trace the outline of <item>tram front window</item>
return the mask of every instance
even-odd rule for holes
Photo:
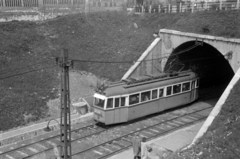
[[[99,99],[100,98],[95,98],[94,103],[94,105],[99,107],[104,108],[104,106],[105,100]]]

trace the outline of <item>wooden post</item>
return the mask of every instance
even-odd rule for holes
[[[170,14],[171,10],[170,11],[171,7],[170,9],[171,5],[172,4],[169,4],[168,7],[168,11]]]
[[[191,3],[192,7],[192,14],[194,11],[194,3],[193,2]]]
[[[209,2],[205,1],[205,10],[208,10],[208,3]]]
[[[240,0],[237,0],[237,5],[236,6],[238,10],[239,8],[239,6]]]
[[[151,4],[149,7],[149,13],[151,13]]]
[[[24,7],[24,2],[23,1],[25,0],[21,0],[21,6]]]
[[[220,0],[220,4],[219,9],[222,10],[222,0]]]
[[[6,7],[5,0],[3,0],[3,7]]]
[[[38,0],[38,7],[43,7],[43,0]]]
[[[182,11],[182,3],[180,1],[179,10],[180,14]]]

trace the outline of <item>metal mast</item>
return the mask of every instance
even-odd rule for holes
[[[60,63],[61,71],[61,112],[60,129],[61,133],[60,137],[61,143],[61,147],[60,151],[61,159],[71,159],[71,121],[70,116],[71,118],[70,109],[70,100],[69,81],[69,68],[71,65],[71,61],[68,60],[68,51],[67,49],[63,49],[63,50],[61,53]]]

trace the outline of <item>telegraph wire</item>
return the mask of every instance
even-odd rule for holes
[[[88,60],[81,60],[71,59],[69,60],[82,62],[97,63],[126,63],[141,62],[147,61],[158,60],[166,58],[170,57],[169,56],[165,56],[163,57],[152,59],[143,60],[137,61],[104,61]],[[41,61],[37,63],[24,66],[20,68],[15,69],[13,68],[8,69],[4,70],[1,71],[0,74],[9,73],[9,71],[16,71],[26,68],[38,65],[39,64],[46,63],[44,62],[53,61],[51,60],[43,60],[45,61]],[[196,47],[197,46],[199,46],[195,44],[195,45],[192,46],[175,54],[171,56],[173,56],[178,55],[188,51]]]
[[[84,60],[72,59],[68,59],[71,61],[76,61],[88,63],[107,63],[133,63],[134,61],[105,61],[89,60]],[[26,74],[32,72],[39,71],[39,70],[51,68],[51,67],[56,66],[56,65],[57,64],[53,65],[37,69],[35,69],[25,72],[19,73],[12,75],[0,78],[0,80],[6,79],[12,77],[14,77],[20,75]],[[175,56],[186,52],[189,51],[194,48],[198,46],[200,46],[196,44],[184,50],[180,51],[179,52],[172,55],[173,56]],[[222,57],[219,55],[217,56],[203,58],[191,59],[193,60],[179,61],[182,62],[189,62],[193,61],[209,59],[211,58]],[[136,61],[134,62],[141,62],[139,63],[146,61],[160,60],[161,59],[167,58],[170,56],[166,56],[162,57],[153,59],[149,59],[145,60]],[[28,65],[15,70],[13,69],[9,69],[15,71],[25,68],[37,65],[35,64],[30,64],[32,65]],[[37,64],[43,63],[51,60],[46,60],[38,63]],[[5,71],[7,71],[6,69]]]
[[[0,78],[0,80],[2,80],[13,77],[26,74],[29,73],[42,70],[44,69],[55,68],[53,67],[57,65],[51,65],[49,66],[37,69],[31,70],[29,71],[16,74],[15,74],[8,76]]]
[[[51,65],[49,66],[37,69],[31,70],[26,72],[20,73],[5,77],[1,78],[0,79],[1,80],[16,76],[25,74],[41,70],[46,69],[53,68],[55,68],[53,67],[57,65]],[[87,62],[96,63],[94,62],[99,63],[99,62],[102,63],[124,63],[122,62],[118,62],[114,61],[116,62],[104,61],[91,61],[77,60],[73,60],[76,61]],[[215,56],[211,57],[203,58],[192,59],[194,60],[178,61],[181,62],[190,62],[199,60],[203,60],[213,58],[220,57],[222,56]]]
[[[39,65],[40,64],[50,61],[53,61],[51,60],[44,60],[46,61],[42,61],[37,63],[24,66],[20,68],[13,68],[2,70],[1,70],[0,74],[9,73],[9,71],[16,71],[26,68]]]

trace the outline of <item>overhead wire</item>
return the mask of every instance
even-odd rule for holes
[[[99,63],[132,63],[135,61],[104,61],[88,60],[83,60],[73,59],[69,59],[69,60],[82,62]],[[1,80],[8,78],[13,77],[20,75],[21,75],[32,72],[37,71],[55,66],[56,65],[53,65],[49,66],[37,69],[32,70],[25,72],[19,73],[5,77],[1,78],[0,79]],[[178,55],[186,52],[191,50],[192,49],[198,46],[198,44],[197,46],[196,44],[184,50],[178,52],[171,56],[173,56]],[[153,59],[141,60],[135,62],[138,62],[149,61],[158,60],[166,58],[170,57],[169,56],[166,56],[162,57]],[[202,60],[212,58],[216,58],[214,57],[206,57],[208,58],[203,58],[193,59],[185,61],[179,61],[182,62],[189,62],[198,60]],[[34,66],[34,64],[30,65],[28,65],[21,68],[17,69],[18,70],[32,66]],[[51,60],[48,60],[40,62],[38,64],[48,61],[49,61]],[[221,56],[216,56],[219,57]]]
[[[152,59],[148,59],[133,61],[104,61],[90,60],[86,60],[74,59],[70,59],[70,60],[82,62],[97,63],[127,63],[140,62],[147,61],[158,60],[170,57],[168,56],[165,56],[161,57]],[[173,55],[170,56],[176,56],[191,50],[192,49],[198,46],[200,46],[195,44],[194,45],[186,49],[173,54]]]
[[[41,68],[28,71],[20,73],[15,74],[0,78],[0,80],[2,80],[13,77],[17,76],[22,75],[33,72],[38,71],[45,69],[54,68],[52,67],[57,65],[51,65],[46,67]]]
[[[7,72],[8,73],[11,71],[16,71],[26,68],[34,66],[47,62],[51,61],[53,60],[44,60],[46,61],[41,61],[36,63],[24,66],[19,68],[15,68],[5,69],[0,71],[0,74],[3,74]]]
[[[104,61],[88,60],[84,60],[72,59],[68,59],[70,60],[82,62],[98,63],[132,63],[135,61]],[[40,64],[51,61],[53,60],[43,60],[45,61],[41,61],[37,63],[24,66],[20,68],[15,69],[13,68],[8,69],[6,70],[2,70],[0,73],[1,74],[5,73],[5,72],[9,73],[11,71],[16,71],[26,68],[38,65],[39,64]],[[169,57],[170,56],[166,56],[162,57],[153,59],[149,59],[136,61],[134,62],[139,62],[148,61],[157,60]],[[174,56],[177,55],[181,54],[192,49],[196,47],[196,45],[194,45],[190,47],[185,50],[178,52],[180,53],[175,53]]]

